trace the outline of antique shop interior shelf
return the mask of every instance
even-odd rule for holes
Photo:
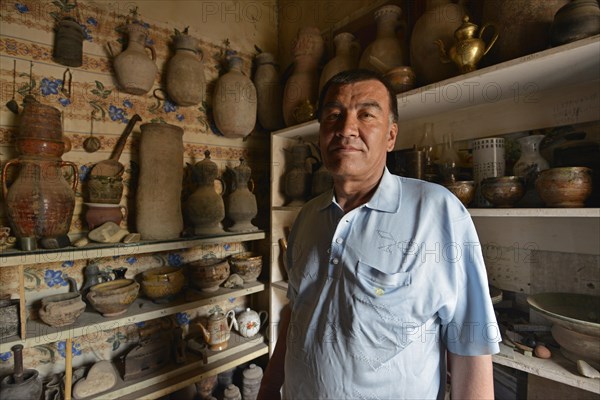
[[[551,127],[600,121],[600,36],[595,36],[499,64],[397,95],[400,124],[395,150],[411,148],[418,142],[426,122],[433,122],[436,138],[451,132],[458,141]],[[488,209],[469,209],[483,245],[513,246],[517,243],[539,250],[597,256],[600,239],[600,208],[561,209],[549,208]],[[272,247],[270,292],[271,300],[271,352],[276,341],[279,311],[287,303],[286,294],[287,286],[281,251],[280,239],[284,238],[299,210],[292,207],[286,207],[282,187],[282,178],[285,172],[285,149],[300,139],[316,142],[319,124],[314,120],[297,126],[287,128],[273,133],[272,142],[271,243]],[[600,387],[596,381],[579,375],[574,364],[558,354],[547,360],[523,356],[502,345],[502,352],[492,358],[495,363],[599,394]],[[530,277],[516,274],[528,286]]]

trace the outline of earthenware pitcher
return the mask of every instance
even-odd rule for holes
[[[221,223],[225,217],[225,208],[223,199],[221,195],[224,191],[219,194],[215,189],[215,181],[217,180],[221,182],[224,189],[225,185],[218,175],[219,173],[217,164],[211,161],[210,151],[206,150],[204,160],[197,162],[192,168],[194,180],[197,185],[196,189],[184,203],[184,211],[186,219],[186,223],[192,226],[196,235],[216,235],[224,233]]]
[[[352,34],[347,32],[343,32],[336,35],[333,40],[335,47],[335,56],[326,64],[321,73],[319,87],[319,92],[320,92],[325,83],[332,77],[338,73],[356,68],[358,64],[358,56],[360,52],[360,45]]]
[[[543,202],[535,189],[535,182],[540,172],[549,168],[549,163],[540,153],[540,144],[546,135],[530,135],[517,139],[521,150],[521,155],[513,167],[513,174],[522,177],[525,183],[526,189],[525,195],[518,206],[537,207],[543,206]]]
[[[258,214],[256,198],[252,192],[254,189],[254,183],[251,177],[251,170],[244,158],[240,158],[240,164],[234,168],[227,166],[227,170],[233,177],[231,194],[227,197],[226,214],[235,224],[227,228],[227,231],[234,232],[251,232],[259,229],[250,222]],[[249,189],[249,181],[252,187]]]
[[[231,310],[226,313],[219,311],[214,312],[209,316],[206,327],[201,323],[197,323],[198,327],[199,327],[206,342],[211,350],[216,351],[225,350],[228,346],[228,342],[230,338],[230,332],[233,326],[237,329],[237,322],[235,318],[234,310]]]
[[[114,58],[113,65],[120,88],[125,92],[136,95],[142,95],[148,93],[153,86],[158,70],[155,63],[156,55],[154,47],[146,43],[147,37],[147,30],[139,23],[130,23],[126,25],[129,40],[125,51],[120,52],[114,48],[112,43],[108,43],[108,48],[109,52]],[[144,49],[148,49],[152,52],[150,58]]]
[[[396,32],[397,28],[402,25],[400,18],[402,12],[401,8],[395,5],[386,5],[375,11],[374,16],[377,26],[377,35],[375,41],[368,46],[362,54],[359,63],[359,67],[375,71],[384,74],[393,68],[407,64],[407,59],[404,47]]]
[[[169,61],[167,66],[166,81],[166,89],[169,96],[176,104],[183,106],[189,106],[199,104],[204,99],[206,87],[203,62],[203,53],[198,44],[198,40],[191,36],[186,34],[177,34],[174,40],[175,54]]]

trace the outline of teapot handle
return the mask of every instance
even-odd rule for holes
[[[484,52],[483,55],[486,55],[487,53],[494,44],[498,38],[498,30],[496,26],[492,23],[486,23],[481,29],[479,34],[479,38],[482,38],[484,32],[486,28],[491,27],[492,31],[494,32],[491,40],[486,47]]]
[[[260,323],[261,328],[263,326],[264,326],[268,319],[268,312],[264,310],[258,312]],[[264,316],[264,320],[263,318],[262,316]]]
[[[237,332],[239,329],[238,324],[236,319],[234,310],[232,309],[226,313],[226,318],[230,316],[231,320],[229,324],[226,326],[228,326],[228,330],[231,330],[233,325],[233,327]]]
[[[5,163],[2,169],[2,173],[1,177],[2,183],[2,187],[3,195],[4,199],[6,199],[8,190],[6,183],[6,179],[8,168],[11,166],[17,165],[21,164],[19,159],[14,159]]]

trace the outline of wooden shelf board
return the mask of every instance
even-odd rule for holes
[[[241,242],[265,239],[266,235],[264,231],[258,231],[247,233],[235,233],[216,236],[183,238],[165,241],[145,241],[128,244],[121,243],[115,244],[102,244],[96,243],[80,248],[74,247],[52,250],[37,250],[29,252],[11,249],[2,251],[0,258],[0,267],[5,267],[28,264],[34,264],[84,259],[130,255],[165,251],[190,248],[208,244]]]
[[[519,370],[568,385],[576,387],[588,391],[600,394],[600,383],[595,379],[583,377],[577,372],[577,368],[575,363],[567,359],[558,351],[553,351],[551,359],[543,359],[523,355],[515,351],[511,348],[501,343],[500,346],[500,353],[493,355],[493,362],[502,365]]]
[[[270,285],[274,288],[285,291],[287,292],[288,288],[288,282],[286,281],[277,281],[279,282],[274,282]]]
[[[600,208],[469,208],[468,210],[472,217],[541,217],[564,218],[600,218]]]
[[[88,306],[85,312],[72,325],[63,327],[51,327],[38,320],[28,321],[25,341],[15,336],[2,339],[0,346],[0,353],[8,352],[13,345],[18,344],[28,347],[65,340],[69,337],[73,338],[139,322],[166,316],[233,298],[241,297],[265,290],[265,285],[259,281],[255,283],[246,283],[242,289],[229,289],[221,287],[215,293],[209,293],[188,289],[185,294],[168,304],[157,304],[145,298],[139,298],[130,305],[126,313],[112,318],[106,318]]]

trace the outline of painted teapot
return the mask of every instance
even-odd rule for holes
[[[455,42],[447,54],[444,46],[444,42],[440,39],[434,42],[439,48],[440,58],[443,63],[455,62],[461,73],[467,73],[477,69],[477,64],[495,43],[498,37],[498,32],[495,26],[489,23],[485,24],[479,32],[479,36],[476,37],[478,26],[468,21],[469,17],[465,15],[463,18],[463,24],[455,31],[454,36]],[[492,38],[487,45],[482,38],[484,31],[490,26],[494,31]]]
[[[261,327],[266,321],[268,317],[268,313],[264,311],[257,312],[246,307],[246,310],[237,316],[237,325],[235,328],[243,337],[250,338],[254,336],[259,332]]]
[[[206,327],[199,322],[197,324],[201,331],[205,341],[209,347],[210,350],[217,351],[223,350],[227,348],[232,326],[237,330],[239,330],[235,316],[234,310],[231,310],[224,314],[221,309],[215,309],[209,316]]]

